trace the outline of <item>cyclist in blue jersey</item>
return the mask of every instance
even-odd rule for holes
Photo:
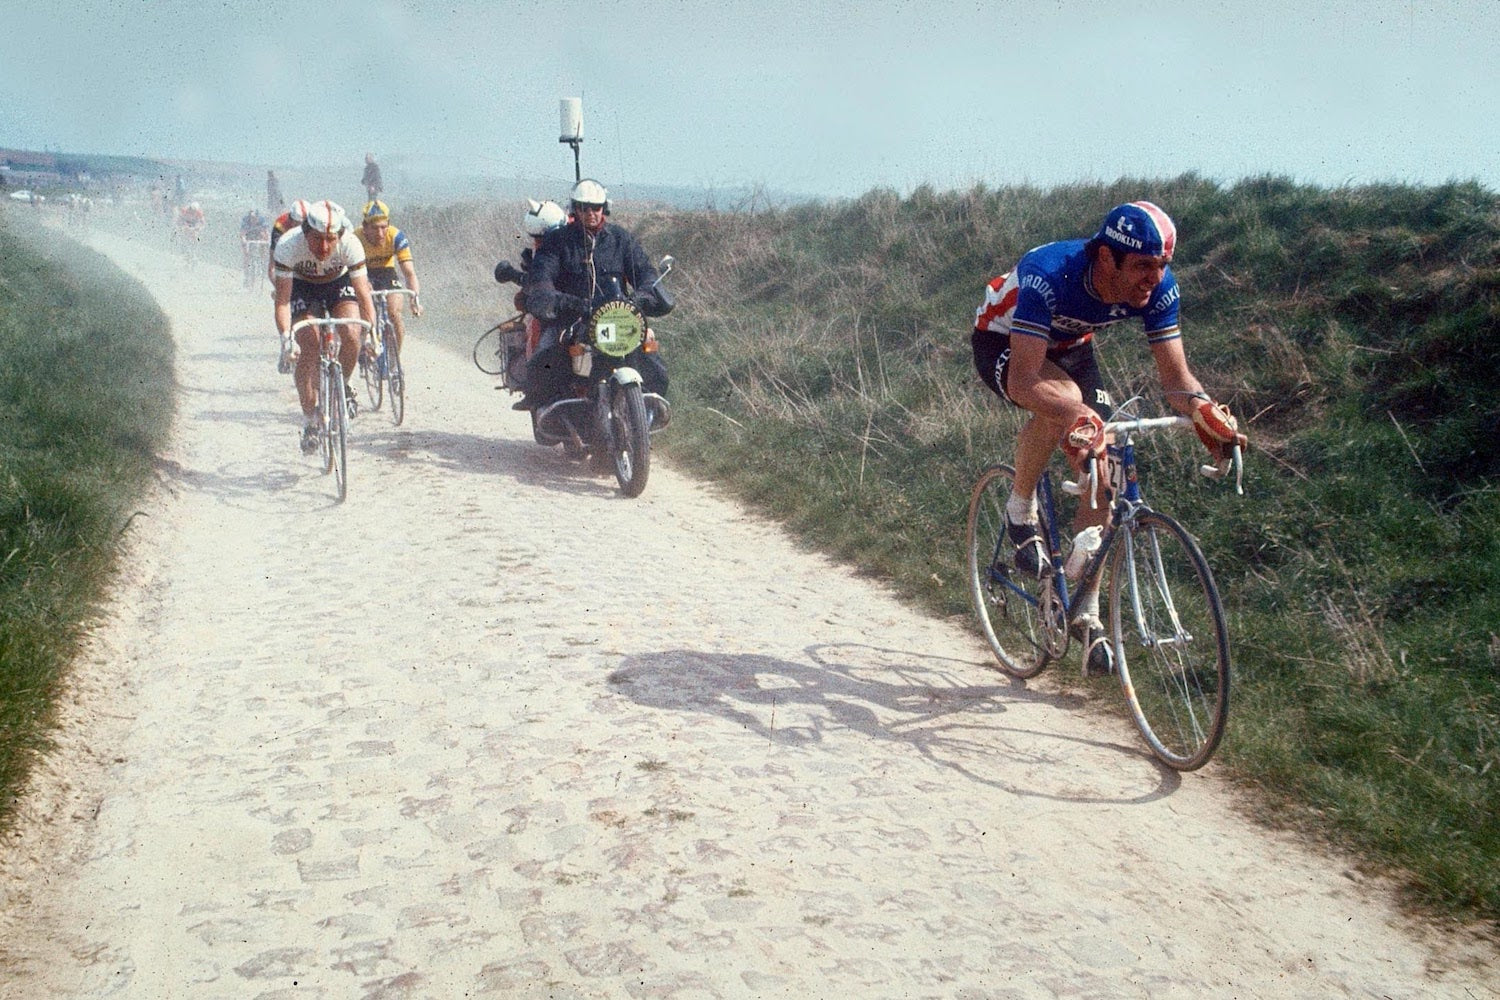
[[[1169,265],[1175,251],[1176,229],[1168,214],[1151,202],[1137,201],[1112,208],[1093,237],[1049,243],[1027,252],[1012,271],[990,281],[977,315],[971,341],[977,372],[990,389],[1031,415],[1017,436],[1014,484],[1006,509],[1007,532],[1016,549],[1016,568],[1036,575],[1048,558],[1039,531],[1036,485],[1054,450],[1060,447],[1076,469],[1090,456],[1102,459],[1105,452],[1104,422],[1111,416],[1112,401],[1102,382],[1092,343],[1097,330],[1139,316],[1169,405],[1193,419],[1197,434],[1218,462],[1233,444],[1247,443],[1229,409],[1213,400],[1187,366],[1179,324],[1180,291]],[[1111,670],[1109,646],[1099,619],[1097,586],[1082,599],[1073,623],[1085,635],[1087,663],[1091,672]],[[1080,503],[1073,530],[1104,524],[1109,504],[1093,509]]]

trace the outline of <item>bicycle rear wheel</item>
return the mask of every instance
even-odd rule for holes
[[[344,403],[344,385],[341,365],[334,361],[328,365],[333,400],[339,400],[327,407],[329,415],[329,443],[330,463],[335,479],[336,498],[340,502],[344,501],[347,495],[348,470],[347,465],[347,407]]]
[[[1047,633],[1065,628],[1063,608],[1052,597],[1050,574],[1040,578],[1018,571],[1013,564],[1012,548],[1006,536],[1004,512],[1014,478],[1014,469],[1004,464],[985,469],[971,492],[966,533],[966,542],[971,598],[982,631],[1004,674],[1024,680],[1039,673],[1050,660]],[[1046,522],[1048,511],[1042,510],[1043,536],[1051,535]]]
[[[1205,557],[1192,537],[1173,519],[1157,512],[1143,512],[1122,529],[1111,556],[1110,611],[1116,666],[1135,723],[1155,755],[1173,769],[1187,771],[1204,766],[1219,745],[1227,724],[1230,689],[1230,659],[1227,634],[1220,598]]]
[[[392,334],[387,341],[385,354],[389,387],[389,398],[394,426],[400,426],[404,419],[404,371],[394,337]]]

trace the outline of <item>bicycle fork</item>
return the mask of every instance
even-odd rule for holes
[[[1183,628],[1168,584],[1155,531],[1148,531],[1152,569],[1152,583],[1170,622],[1172,633],[1170,637],[1159,636],[1152,624],[1147,623],[1141,595],[1141,585],[1136,560],[1135,529],[1127,525],[1121,529],[1125,536],[1126,551],[1125,558],[1130,587],[1132,611],[1143,647],[1155,648],[1179,645],[1185,646],[1193,643],[1193,636]]]

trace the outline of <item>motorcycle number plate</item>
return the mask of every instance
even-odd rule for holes
[[[644,340],[646,325],[644,317],[631,303],[621,300],[614,300],[601,305],[591,314],[589,322],[590,340],[595,349],[601,353],[614,358],[623,358],[638,348]]]

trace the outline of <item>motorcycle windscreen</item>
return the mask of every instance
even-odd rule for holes
[[[614,358],[623,358],[641,346],[645,336],[646,324],[644,317],[631,303],[621,300],[603,303],[591,315],[589,321],[590,340],[594,348],[601,353]]]

